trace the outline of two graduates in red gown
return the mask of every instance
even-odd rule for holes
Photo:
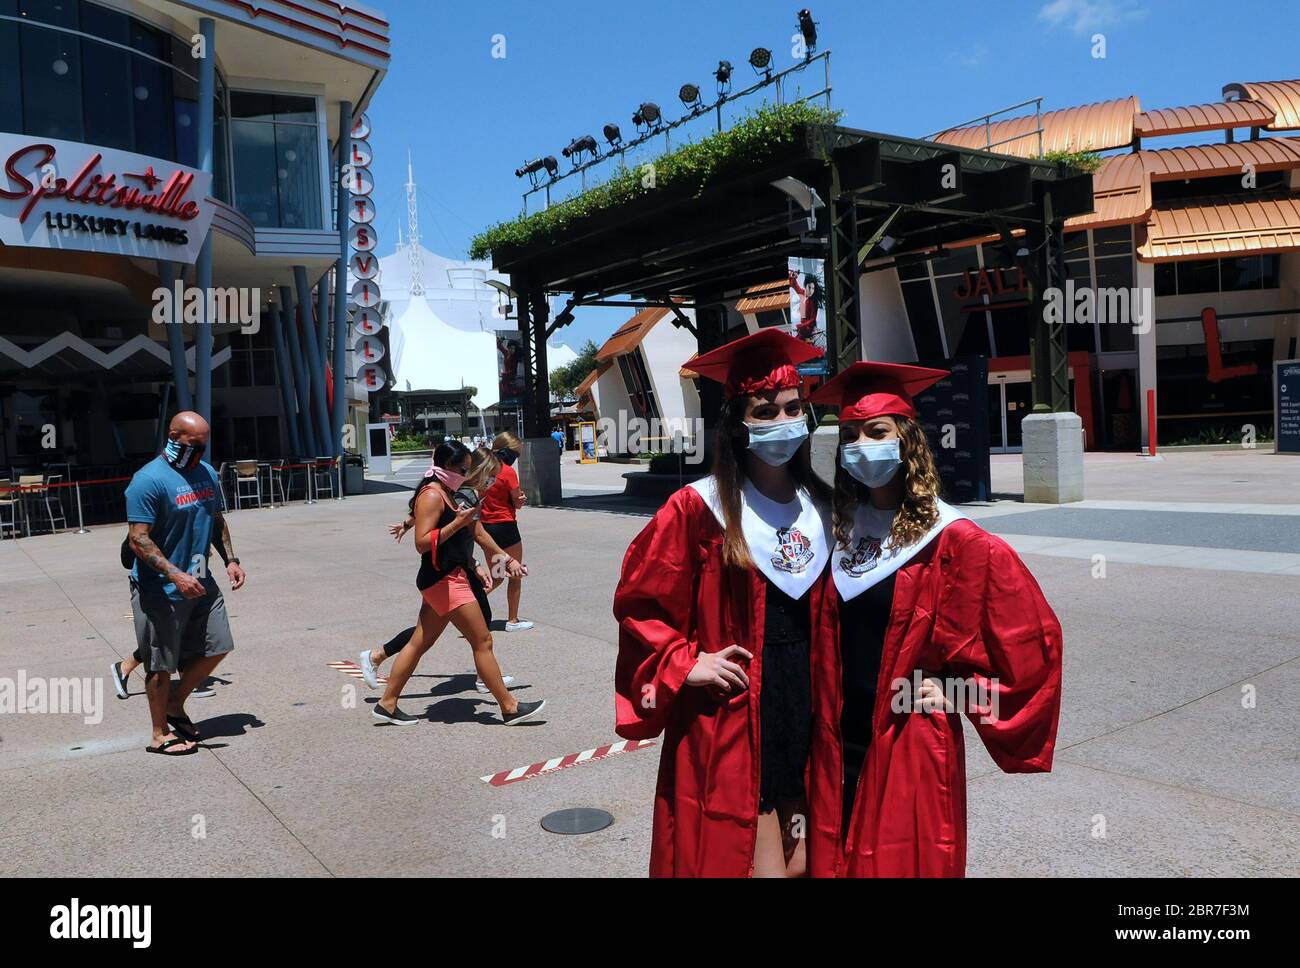
[[[1012,549],[939,499],[939,478],[911,396],[946,375],[942,370],[858,362],[817,390],[812,399],[840,406],[840,437],[833,488],[813,474],[802,384],[796,366],[821,352],[777,330],[763,330],[689,361],[699,376],[722,383],[726,394],[710,476],[676,492],[631,543],[613,600],[620,638],[615,680],[617,734],[634,740],[664,735],[652,822],[651,876],[962,876],[965,868],[965,761],[961,715],[966,715],[995,763],[1006,772],[1050,771],[1060,704],[1061,628],[1033,578]]]

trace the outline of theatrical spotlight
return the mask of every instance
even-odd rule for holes
[[[804,8],[798,12],[799,28],[802,34],[806,51],[806,56],[810,56],[816,50],[817,38],[816,25],[808,8]]]
[[[611,147],[616,148],[621,144],[622,139],[619,127],[613,123],[607,123],[603,128],[603,135]]]
[[[579,164],[583,153],[590,153],[593,159],[599,158],[598,144],[591,135],[584,135],[571,141],[562,151],[562,155],[567,158],[571,158],[575,166]]]
[[[714,74],[717,84],[717,91],[720,96],[724,96],[730,93],[731,88],[731,84],[730,80],[733,68],[731,62],[724,60],[720,60],[718,67]]]
[[[770,50],[762,47],[753,49],[749,58],[749,62],[757,74],[761,74],[770,77],[771,71],[771,60],[772,54]]]
[[[701,110],[700,99],[700,92],[698,87],[692,83],[682,84],[679,90],[679,98],[686,107],[694,112]]]
[[[521,178],[525,175],[535,176],[544,166],[544,159],[538,159],[527,162],[521,167],[515,170],[516,177]]]
[[[658,105],[652,102],[643,102],[632,116],[633,123],[639,128],[643,126],[650,128],[657,127],[662,116]]]

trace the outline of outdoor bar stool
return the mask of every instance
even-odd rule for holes
[[[226,491],[226,483],[227,477],[231,464],[229,461],[223,461],[219,466],[217,473],[218,482],[221,493],[223,507],[228,507],[230,506]]]
[[[257,460],[239,460],[234,463],[235,477],[235,492],[236,510],[242,509],[242,499],[255,500],[258,508],[262,508],[262,498],[261,483]]]
[[[4,538],[7,529],[11,537],[18,539],[18,519],[21,509],[20,502],[16,496],[16,492],[8,489],[13,486],[9,478],[0,478],[0,541]]]
[[[267,496],[273,507],[278,491],[281,505],[288,504],[284,482],[284,459],[275,461],[267,461],[259,462],[259,470],[265,475]]]
[[[317,457],[312,466],[314,496],[318,499],[324,495],[331,498],[335,497],[334,474],[335,457]]]
[[[50,525],[51,532],[60,533],[68,528],[62,500],[62,492],[66,489],[52,486],[62,483],[64,475],[60,474],[53,474],[46,477],[42,494],[47,517]],[[55,524],[56,518],[58,522],[57,530]]]
[[[19,475],[17,480],[20,490],[18,497],[21,507],[25,534],[30,537],[31,531],[31,518],[33,511],[33,506],[41,500],[44,482],[43,475],[35,474],[33,475]]]

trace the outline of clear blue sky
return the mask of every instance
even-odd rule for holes
[[[523,183],[512,172],[526,159],[555,154],[574,137],[589,132],[600,141],[602,124],[615,120],[627,137],[637,103],[655,100],[670,119],[682,113],[676,90],[686,81],[695,82],[708,101],[714,90],[712,73],[721,57],[734,63],[737,90],[755,76],[746,61],[753,46],[770,47],[778,68],[791,63],[791,35],[796,32],[798,0],[654,0],[433,3],[423,0],[370,0],[392,23],[392,64],[371,107],[381,253],[393,251],[399,220],[405,226],[406,155],[411,151],[420,195],[420,228],[426,248],[463,259],[471,237],[487,225],[518,214]],[[849,126],[917,137],[1030,97],[1044,96],[1044,110],[1135,94],[1146,109],[1217,101],[1225,82],[1300,78],[1300,2],[1293,0],[940,0],[885,3],[878,0],[823,0],[810,6],[819,26],[819,50],[831,49],[833,101]],[[576,348],[587,337],[600,344],[630,311],[586,309],[558,337]],[[1092,57],[1094,33],[1106,35],[1106,58]],[[505,37],[505,58],[492,58],[493,37]],[[1222,140],[1212,133],[1191,140]]]

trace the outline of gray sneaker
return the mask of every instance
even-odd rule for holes
[[[376,718],[394,725],[403,726],[416,724],[421,721],[417,718],[405,713],[396,705],[391,713],[382,707],[378,702],[372,708],[372,715]]]
[[[545,708],[546,700],[538,700],[529,702],[519,702],[516,712],[512,714],[502,714],[502,721],[504,725],[510,726],[523,722],[537,715]]]

